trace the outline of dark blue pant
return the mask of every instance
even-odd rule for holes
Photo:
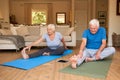
[[[62,46],[60,46],[60,47],[54,50],[50,49],[49,47],[45,48],[42,49],[38,51],[31,54],[29,54],[29,58],[38,57],[39,56],[43,56],[41,55],[45,52],[49,52],[51,56],[52,55],[62,55],[64,52],[65,48]]]

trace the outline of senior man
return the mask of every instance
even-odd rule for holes
[[[73,55],[70,59],[71,63],[71,67],[73,68],[77,68],[82,62],[83,64],[84,59],[85,61],[86,62],[98,60],[101,60],[115,53],[115,48],[113,47],[106,47],[106,32],[105,28],[101,27],[99,27],[99,21],[96,19],[92,19],[89,23],[89,28],[84,31],[82,37],[82,41],[79,52],[77,55]]]

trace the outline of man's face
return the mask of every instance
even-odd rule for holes
[[[99,27],[95,25],[90,25],[90,32],[93,34],[95,34],[98,30]]]

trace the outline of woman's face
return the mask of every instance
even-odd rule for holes
[[[95,25],[90,25],[89,29],[90,27],[90,32],[93,34],[95,34],[98,30],[99,27]]]
[[[47,28],[47,31],[48,35],[54,34],[54,32],[52,28]]]

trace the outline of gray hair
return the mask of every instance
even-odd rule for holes
[[[96,19],[92,19],[89,23],[89,25],[97,25],[95,26],[99,27],[99,21]]]
[[[50,24],[46,27],[52,29],[54,32],[55,30],[55,25],[54,24]]]

